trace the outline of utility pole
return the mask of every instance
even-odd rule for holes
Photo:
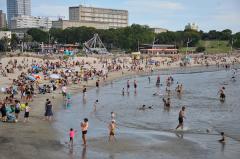
[[[188,47],[189,43],[193,42],[192,41],[191,39],[190,41],[188,37],[187,45],[186,54],[187,56]]]

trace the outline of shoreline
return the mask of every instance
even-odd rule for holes
[[[42,95],[37,95],[34,99],[34,101],[30,104],[33,108],[30,114],[30,122],[28,123],[18,122],[17,124],[13,123],[1,123],[0,134],[0,147],[1,151],[6,151],[7,153],[2,155],[3,159],[8,158],[12,156],[19,156],[19,158],[37,158],[35,157],[43,158],[47,156],[47,158],[67,158],[66,153],[61,152],[64,146],[60,142],[58,139],[58,133],[53,127],[52,123],[47,121],[42,120],[43,116],[45,99],[50,98],[53,104],[54,113],[56,113],[61,109],[63,104],[63,100],[62,95],[59,89],[51,94],[51,99],[48,94]],[[146,71],[139,72],[131,71],[124,72],[123,75],[121,71],[109,73],[109,76],[105,83],[100,82],[100,87],[110,83],[111,81],[120,80],[127,78],[131,78],[134,76],[142,76],[152,74],[152,72]],[[90,80],[87,85],[84,81],[80,84],[72,84],[67,86],[68,92],[74,95],[82,92],[82,85],[86,85],[87,89],[95,88],[95,80]],[[167,67],[154,69],[154,73],[156,72],[177,69],[181,69],[180,67],[176,67],[166,66]],[[209,69],[205,66],[197,65],[199,66],[192,66],[182,67],[182,69],[202,68]],[[14,146],[14,150],[10,147]],[[12,152],[11,155],[7,152]],[[216,66],[215,64],[211,66]],[[42,116],[40,115],[42,111]]]

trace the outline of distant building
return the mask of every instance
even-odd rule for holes
[[[6,14],[2,12],[4,11],[0,10],[0,28],[5,28],[7,26],[6,19]]]
[[[162,28],[150,28],[152,29],[154,33],[158,34],[163,32],[167,32],[169,30]]]
[[[103,24],[105,23],[109,25],[109,28],[116,28],[127,27],[128,25],[128,11],[126,10],[109,9],[103,8],[88,7],[80,5],[80,6],[73,7],[69,7],[69,21],[77,21],[85,23],[90,23]]]
[[[63,20],[59,20],[57,21],[53,21],[52,24],[52,28],[67,29],[65,28],[76,27],[82,27],[80,26],[92,27],[98,29],[109,29],[109,25],[105,23],[97,22],[89,22],[73,21]]]
[[[193,30],[198,31],[199,28],[197,24],[193,23],[189,23],[185,26],[185,30]]]
[[[161,44],[162,45],[156,44],[143,44],[145,45],[141,45],[139,48],[141,53],[150,54],[156,55],[163,54],[177,54],[178,52],[178,50],[175,45],[171,45]]]
[[[11,26],[11,19],[17,16],[24,15],[31,16],[31,0],[7,0],[7,14],[8,22],[8,26]]]
[[[30,28],[39,28],[45,30],[49,30],[52,26],[52,21],[48,18],[35,17],[31,16],[21,15],[20,16],[14,17],[11,19],[11,24],[10,28],[13,29]]]
[[[11,31],[0,31],[0,39],[4,38],[5,37],[9,39],[11,39],[12,35],[11,37],[12,34]]]

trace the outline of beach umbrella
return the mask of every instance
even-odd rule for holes
[[[60,77],[60,75],[58,74],[52,74],[51,73],[50,78],[55,79],[59,79]]]
[[[33,81],[37,80],[36,79],[36,78],[30,75],[26,77],[28,78],[26,79]]]
[[[69,73],[73,72],[71,71],[73,70],[69,70],[69,69],[64,72]]]

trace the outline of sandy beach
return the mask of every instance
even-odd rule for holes
[[[47,158],[51,159],[60,158],[64,159],[69,158],[69,154],[65,152],[65,145],[59,141],[59,134],[53,126],[53,124],[57,119],[54,117],[53,121],[49,121],[43,120],[44,117],[45,101],[48,97],[52,102],[54,115],[63,108],[64,99],[62,95],[61,87],[59,86],[56,91],[44,94],[36,94],[33,99],[33,102],[30,102],[31,109],[30,116],[30,121],[26,123],[23,122],[23,113],[20,113],[20,120],[16,123],[0,122],[0,159],[12,159],[19,158],[17,159]],[[87,81],[81,81],[80,83],[74,84],[70,82],[67,86],[67,91],[73,95],[76,94],[81,93],[84,85],[86,85],[87,89],[95,88],[96,79],[100,78],[100,86],[111,83],[113,81],[137,75],[149,74],[154,70],[168,69],[175,68],[179,68],[181,60],[173,60],[172,58],[152,57],[155,62],[159,60],[159,64],[146,66],[144,61],[135,66],[140,68],[131,69],[133,63],[130,58],[120,57],[114,65],[114,69],[116,65],[124,65],[125,67],[118,70],[113,69],[108,72],[106,80],[104,76],[98,77],[94,77]],[[7,77],[1,76],[0,81],[1,87],[6,87],[12,85],[12,80],[17,78],[21,72],[27,72],[27,69],[32,67],[32,62],[36,64],[43,63],[42,58],[22,57],[6,57],[1,59],[1,64],[3,69],[7,66],[9,61],[15,59],[21,64],[21,61],[28,59],[29,60],[24,63],[29,65],[27,66],[20,71],[14,68],[14,73],[7,73]],[[233,60],[237,65],[240,61],[239,55],[234,55],[232,56],[224,56],[220,58],[218,57],[200,58],[192,59],[190,63],[185,67],[206,67],[206,65],[212,65],[222,67],[233,64]],[[139,143],[135,140],[125,145],[123,144],[132,139],[128,138],[122,138],[120,144],[114,147],[117,149],[112,149],[110,145],[103,146],[102,149],[107,149],[113,152],[118,152],[126,151],[139,152],[143,149],[138,148]],[[88,57],[79,57],[73,60],[76,61],[83,61],[87,71],[88,70],[93,67],[97,70],[106,70],[106,65],[103,68],[104,62],[100,62],[100,58]],[[104,151],[94,146],[99,145],[104,145],[101,140],[91,142],[89,146],[94,148],[96,152]],[[49,79],[44,80],[44,75],[40,72],[41,79],[40,84],[49,83]],[[74,68],[75,71],[80,70],[80,66],[69,66],[68,68]],[[7,96],[6,93],[1,92],[0,96],[2,100]],[[20,93],[15,96],[20,99]],[[57,63],[58,59],[54,60],[50,60]],[[109,58],[109,63],[112,63]],[[198,148],[197,146],[192,149]],[[164,150],[164,147],[160,148]],[[62,68],[56,69],[61,70]]]

